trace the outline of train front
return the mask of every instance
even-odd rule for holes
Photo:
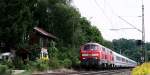
[[[100,57],[100,52],[98,44],[90,43],[83,45],[80,50],[80,60],[82,65],[87,66],[95,66],[99,65]]]

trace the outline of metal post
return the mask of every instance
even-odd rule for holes
[[[142,42],[142,48],[141,46],[143,53],[144,61],[147,61],[146,55],[145,44],[145,33],[144,20],[144,7],[143,0],[142,1],[142,40],[143,44]]]
[[[121,49],[120,50],[120,54],[122,54]]]

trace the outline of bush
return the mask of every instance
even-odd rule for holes
[[[55,46],[55,42],[51,41],[50,43],[50,47],[48,49],[48,55],[50,59],[57,58],[58,54],[58,50]]]
[[[26,65],[24,64],[22,59],[18,57],[16,57],[13,62],[13,64],[16,70],[17,69],[25,69]]]
[[[27,70],[34,70],[36,65],[36,62],[32,61],[28,61],[25,68]]]
[[[62,63],[65,68],[70,68],[72,64],[72,61],[71,60],[66,58],[67,59],[64,59],[63,63]]]
[[[49,61],[49,68],[52,69],[56,69],[61,67],[60,60],[59,60],[56,58],[51,58]]]
[[[10,68],[14,68],[13,62],[12,61],[4,60],[0,63],[3,65],[7,65],[9,69]]]
[[[149,75],[150,73],[150,63],[145,63],[143,64],[139,66],[138,66],[132,70],[132,75]]]
[[[48,62],[40,60],[36,60],[38,61],[29,61],[29,62],[26,67],[27,70],[38,71],[44,71],[48,69],[49,68],[48,63]]]
[[[36,67],[38,71],[43,71],[48,69],[48,62],[40,60],[37,60],[37,62]]]
[[[50,69],[56,69],[62,67],[60,66],[60,62],[57,58],[53,58],[48,61],[44,61],[39,59],[40,60],[33,61],[29,61],[27,64],[25,69],[27,70],[36,71],[44,71]]]
[[[7,67],[9,66],[0,64],[0,74],[3,75],[11,75],[11,70]]]

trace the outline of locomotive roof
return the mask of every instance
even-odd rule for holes
[[[85,45],[89,44],[100,45],[99,43],[95,43],[89,42],[91,43],[86,43]]]

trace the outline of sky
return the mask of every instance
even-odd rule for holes
[[[124,38],[129,39],[142,39],[142,33],[138,31],[135,29],[128,29],[116,30],[112,30],[110,29],[128,28],[134,28],[128,24],[124,21],[122,19],[126,20],[128,22],[133,25],[137,28],[141,30],[142,28],[142,0],[73,0],[72,3],[73,6],[77,8],[77,9],[81,14],[81,16],[85,17],[90,21],[92,25],[96,26],[101,32],[104,39],[111,41],[114,39]],[[143,0],[144,8],[145,8],[144,11],[145,17],[144,15],[145,31],[145,40],[146,42],[150,42],[150,25],[149,27],[150,21],[150,8],[149,10],[150,4],[150,0]],[[121,20],[119,17],[119,16],[122,18]]]

